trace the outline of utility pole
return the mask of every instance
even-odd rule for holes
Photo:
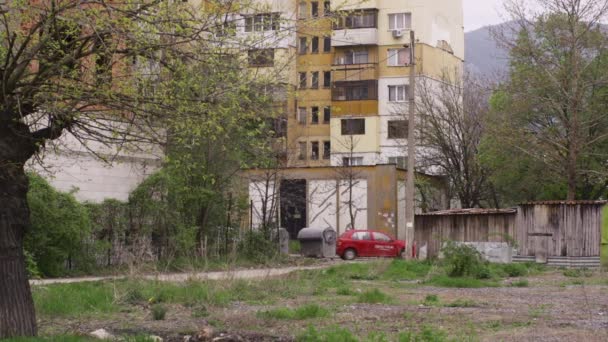
[[[410,51],[409,84],[408,128],[407,143],[408,158],[407,163],[406,194],[405,203],[406,201],[405,216],[405,232],[400,232],[404,235],[398,238],[406,240],[406,258],[411,258],[414,238],[415,196],[415,149],[416,145],[415,136],[415,79],[416,75],[415,44],[415,32],[411,29],[409,47]]]

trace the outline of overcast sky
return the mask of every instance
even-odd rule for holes
[[[504,11],[502,6],[503,0],[464,0],[464,24],[465,32],[471,31],[484,26],[500,23],[504,21],[501,17],[499,13],[505,12]]]

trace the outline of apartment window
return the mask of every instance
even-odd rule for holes
[[[365,119],[341,119],[341,135],[365,135]]]
[[[311,48],[311,52],[314,53],[318,53],[319,51],[319,38],[317,37],[312,37]]]
[[[314,160],[318,160],[319,158],[319,142],[312,142],[311,145],[311,159]]]
[[[311,15],[314,19],[315,18],[319,16],[319,11],[318,2],[311,2]]]
[[[373,9],[371,10],[363,10],[352,13],[348,12],[347,16],[340,16],[338,22],[334,25],[334,29],[343,29],[372,28],[377,28],[377,10]]]
[[[389,94],[389,102],[404,102],[407,100],[408,86],[406,85],[395,85],[391,86],[388,86]]]
[[[314,89],[318,89],[319,87],[319,72],[316,71],[311,73],[311,88]]]
[[[307,143],[305,142],[299,142],[299,159],[301,160],[305,160],[307,156]]]
[[[319,107],[315,107],[317,106],[311,108],[311,124],[319,124]]]
[[[342,158],[343,166],[359,166],[363,165],[363,157],[344,157]]]
[[[301,19],[305,19],[307,16],[307,5],[305,2],[301,2],[299,5],[299,14],[298,18]]]
[[[329,88],[331,85],[331,71],[324,71],[323,74],[323,87],[325,88]]]
[[[398,13],[394,14],[389,14],[389,29],[392,30],[399,30],[410,29],[411,27],[411,13]]]
[[[337,101],[369,100],[377,99],[377,81],[373,80],[366,81],[351,81],[333,82],[332,93],[332,100]]]
[[[280,24],[280,13],[264,13],[245,17],[245,32],[260,32],[274,30],[279,30]]]
[[[306,72],[299,72],[299,88],[303,89],[307,87],[307,79]]]
[[[304,107],[299,107],[298,110],[298,123],[302,125],[306,125],[307,123],[307,109]]]
[[[395,120],[393,121],[388,121],[388,139],[406,139],[408,135],[408,121],[406,120]]]
[[[369,54],[367,50],[356,51],[353,50],[346,52],[341,56],[337,57],[336,64],[342,65],[363,64],[368,63],[369,59]]]
[[[235,19],[233,18],[226,18],[226,20],[219,24],[216,32],[216,36],[220,37],[231,36],[235,36],[237,31],[237,23]]]
[[[254,50],[248,50],[248,58],[249,66],[256,67],[269,66],[273,66],[274,62],[274,49],[258,49]]]
[[[330,106],[326,106],[325,108],[324,106],[323,122],[324,124],[328,124],[330,123],[331,113],[331,108]]]
[[[323,159],[330,159],[331,149],[331,145],[330,141],[324,141],[323,144]]]
[[[324,4],[324,16],[330,16],[331,14],[331,8],[330,1],[324,1],[323,6]]]
[[[307,52],[307,38],[305,37],[300,37],[299,40],[299,54],[306,54]]]
[[[410,63],[410,49],[408,48],[403,48],[401,49],[388,49],[388,65],[391,66],[402,66],[409,65]]]
[[[407,167],[407,157],[401,156],[397,157],[389,157],[388,159],[388,163],[391,164],[395,165],[399,168],[406,169]]]
[[[324,53],[328,53],[331,52],[331,37],[324,37],[323,47],[323,51]]]

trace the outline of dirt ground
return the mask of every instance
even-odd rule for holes
[[[235,302],[223,307],[204,307],[204,317],[197,313],[201,309],[175,305],[170,306],[165,320],[153,321],[145,307],[135,307],[107,317],[73,319],[43,318],[40,322],[40,329],[43,334],[87,333],[102,327],[116,334],[146,333],[161,336],[167,341],[184,341],[184,336],[198,334],[208,326],[217,332],[226,332],[236,336],[231,340],[254,341],[292,341],[310,326],[345,328],[365,340],[374,332],[382,332],[388,341],[397,340],[398,333],[409,330],[418,331],[425,325],[445,331],[451,338],[458,340],[485,341],[608,341],[608,278],[605,272],[596,271],[590,276],[578,278],[566,277],[561,270],[552,270],[539,275],[526,277],[529,283],[527,287],[510,286],[517,278],[505,279],[503,287],[468,289],[428,287],[414,282],[381,281],[377,280],[351,282],[352,295],[337,295],[333,288],[316,295],[298,296],[272,303]],[[329,317],[301,320],[286,320],[263,317],[258,313],[269,309],[286,307],[295,308],[308,303],[315,303],[330,309]],[[355,300],[356,294],[371,288],[376,288],[389,295],[392,300],[385,304],[360,304]],[[437,300],[432,303],[424,300],[430,295],[437,295]],[[456,301],[467,304],[449,306]]]

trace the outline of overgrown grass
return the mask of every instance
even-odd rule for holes
[[[361,303],[376,304],[383,303],[387,303],[391,301],[391,297],[378,289],[371,289],[373,290],[368,290],[358,295],[357,302]]]
[[[440,287],[457,288],[472,288],[495,287],[500,287],[500,285],[497,281],[493,280],[479,279],[471,277],[450,277],[447,275],[435,275],[425,282],[426,284]]]
[[[68,335],[58,335],[54,336],[50,336],[32,337],[25,338],[25,337],[4,339],[1,341],[6,342],[92,342],[100,340],[89,337],[84,336]]]
[[[460,307],[465,308],[476,307],[480,306],[477,303],[471,300],[465,299],[458,299],[454,301],[444,305],[447,307]]]
[[[37,311],[41,315],[57,317],[68,317],[94,315],[113,313],[119,310],[119,306],[115,301],[113,286],[107,282],[89,282],[85,283],[59,284],[55,285],[34,287],[34,299]]]
[[[288,308],[278,308],[270,310],[258,312],[257,316],[263,318],[268,319],[291,320],[303,320],[317,318],[321,318],[328,317],[330,313],[327,309],[316,304],[309,304],[294,309]]]
[[[512,283],[511,286],[518,287],[528,287],[529,285],[529,281],[526,279],[521,279]]]

